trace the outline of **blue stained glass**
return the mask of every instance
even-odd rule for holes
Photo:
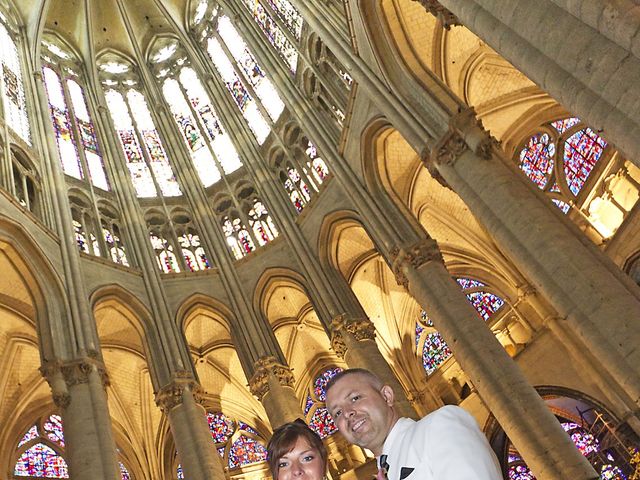
[[[300,40],[303,22],[303,18],[295,8],[291,4],[288,0],[268,0],[271,7],[284,22],[289,30],[293,33],[296,39]]]
[[[314,404],[314,402],[310,395],[308,395],[306,401],[304,411],[305,416],[307,414],[308,414]]]
[[[325,388],[330,379],[334,377],[338,373],[342,371],[342,368],[336,367],[328,370],[319,375],[314,382],[314,392],[317,399],[324,402],[326,398]]]
[[[131,477],[128,471],[122,462],[119,462],[120,476],[121,480],[129,480],[132,478]]]
[[[536,480],[532,473],[526,465],[512,465],[509,467],[508,474],[509,480]]]
[[[606,141],[599,136],[589,128],[587,128],[574,134],[565,142],[564,155],[564,168],[567,184],[569,188],[574,195],[578,195],[596,163],[600,158],[604,150],[607,145]]]
[[[177,479],[180,480],[184,480],[184,473],[181,465],[180,463],[177,467]]]
[[[530,138],[528,144],[524,147],[520,153],[520,167],[527,176],[541,189],[545,187],[552,172],[554,163],[553,159],[555,152],[555,144],[547,133],[535,134]]]
[[[243,430],[247,432],[252,433],[257,435],[258,434],[257,431],[247,424],[241,421],[238,421],[238,428],[239,430]]]
[[[609,464],[601,466],[600,477],[601,480],[627,480],[627,476],[621,471],[619,467]]]
[[[222,443],[227,441],[233,433],[235,429],[234,422],[223,414],[219,412],[217,413],[208,413],[207,418],[211,435],[216,443]]]
[[[67,465],[64,459],[50,447],[41,443],[38,443],[27,450],[23,453],[15,464],[14,473],[15,476],[26,476],[40,478],[69,478]]]
[[[420,336],[424,329],[420,323],[418,322],[416,322],[415,335],[415,340],[416,348],[418,347],[420,339]]]
[[[334,423],[328,412],[327,408],[323,406],[319,406],[315,411],[309,423],[309,427],[314,431],[322,438],[324,438],[336,432],[337,428]]]
[[[217,447],[217,451],[220,456],[220,457],[224,458],[225,454],[226,447],[224,446],[219,446],[221,447]]]
[[[233,442],[229,451],[229,457],[228,464],[230,468],[235,468],[239,466],[265,461],[267,457],[267,453],[266,448],[257,441],[251,438],[241,435],[238,439]]]
[[[422,323],[427,326],[433,326],[433,322],[432,321],[425,310],[422,310],[420,316]]]

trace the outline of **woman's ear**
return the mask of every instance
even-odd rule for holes
[[[394,402],[395,394],[391,386],[387,385],[384,385],[380,391],[388,406],[393,406]]]

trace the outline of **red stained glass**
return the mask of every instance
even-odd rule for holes
[[[574,134],[566,141],[564,149],[564,169],[566,177],[567,185],[573,194],[577,196],[583,186],[607,145],[605,141],[589,128],[587,128]]]
[[[343,369],[339,367],[335,367],[324,372],[318,376],[314,382],[314,392],[317,399],[324,402],[326,398],[326,393],[325,388],[330,379],[334,377],[338,373]]]
[[[230,468],[234,468],[253,463],[261,462],[266,460],[267,454],[265,447],[255,440],[246,436],[242,435],[234,441],[230,448],[228,464]]]
[[[442,337],[439,332],[434,332],[427,334],[424,345],[422,359],[423,357],[423,365],[428,375],[432,373],[443,363],[449,358],[451,357],[452,353],[450,349]]]
[[[314,431],[322,438],[324,438],[336,432],[337,428],[334,423],[328,412],[327,408],[323,406],[319,406],[315,411],[309,423],[309,427]]]
[[[555,153],[555,144],[547,133],[535,134],[530,138],[528,144],[524,147],[520,153],[520,167],[524,172],[539,188],[544,189],[553,170],[553,157]]]
[[[16,463],[14,470],[14,476],[26,476],[40,478],[69,478],[67,465],[64,459],[50,447],[41,443],[38,443],[27,450],[22,454]]]
[[[212,437],[216,443],[224,443],[229,439],[235,430],[235,426],[234,422],[223,414],[219,412],[217,413],[208,413],[207,416],[209,427]]]

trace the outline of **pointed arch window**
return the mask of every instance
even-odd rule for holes
[[[28,144],[31,145],[31,134],[20,59],[17,40],[17,36],[9,26],[7,18],[0,13],[0,43],[1,47],[0,52],[0,91],[2,92],[4,109],[4,119],[13,131]]]
[[[160,189],[161,194],[168,197],[181,195],[181,191],[171,167],[160,138],[150,114],[145,98],[140,92],[134,89],[129,89],[125,95],[112,89],[105,93],[108,107],[126,159],[130,174],[137,196],[142,197],[154,197],[158,195],[156,184]]]
[[[337,428],[328,412],[325,402],[326,400],[326,384],[337,374],[343,370],[339,367],[331,367],[316,376],[309,388],[304,408],[305,417],[310,428],[316,432],[321,438],[325,438],[330,435],[336,432]]]
[[[415,326],[415,341],[416,353],[421,359],[423,367],[429,376],[447,360],[452,356],[452,352],[442,336],[435,328],[426,311],[422,310]],[[455,279],[480,317],[487,322],[505,303],[503,299],[496,295],[487,291],[487,286],[481,282],[470,278],[460,277]]]
[[[244,466],[266,461],[267,455],[264,438],[251,426],[240,420],[235,420],[221,412],[207,412],[207,419],[210,432],[218,452],[229,469],[236,469]],[[184,479],[184,474],[180,463],[177,467],[177,479]]]
[[[285,24],[290,31],[298,41],[300,40],[303,26],[303,19],[299,12],[298,12],[288,0],[267,0],[271,8],[276,14]]]
[[[270,43],[284,60],[292,74],[296,74],[298,58],[298,52],[294,46],[289,40],[283,31],[272,16],[263,6],[258,0],[243,0],[244,5],[248,8],[254,20],[259,26]]]
[[[180,273],[180,268],[176,255],[174,252],[174,248],[169,241],[158,232],[152,231],[150,234],[150,240],[155,253],[158,264],[161,270],[165,273]]]
[[[221,38],[227,47],[246,80],[252,87],[270,117],[274,122],[278,119],[284,108],[284,104],[279,94],[263,70],[258,64],[245,42],[233,25],[230,19],[226,15],[221,15],[218,20],[217,30]]]
[[[255,198],[251,207],[248,213],[249,223],[260,246],[266,245],[266,244],[274,239],[278,236],[278,231],[267,210],[263,203],[259,199]]]
[[[65,79],[55,70],[53,65],[48,65],[43,68],[44,81],[49,101],[49,106],[59,154],[64,173],[78,179],[89,179],[95,186],[104,190],[109,190],[109,184],[107,179],[95,129],[91,120],[83,90],[70,71],[65,74]]]
[[[232,213],[231,216],[225,216],[222,221],[222,229],[227,241],[227,244],[235,259],[237,260],[245,256],[255,250],[255,245],[246,227],[239,216]]]
[[[15,462],[13,470],[13,479],[69,479],[68,465],[65,458],[65,444],[63,424],[60,416],[55,414],[39,419],[37,423],[31,426],[18,442],[15,452]],[[124,464],[120,461],[121,480],[128,480],[132,478]]]
[[[528,178],[548,195],[551,199],[564,213],[568,213],[572,204],[575,204],[583,188],[599,161],[608,150],[608,143],[589,127],[582,123],[578,118],[570,117],[545,124],[521,146],[518,156],[518,165]]]

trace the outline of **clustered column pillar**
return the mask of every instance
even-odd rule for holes
[[[156,395],[156,402],[167,417],[183,470],[186,478],[197,480],[223,480],[225,476],[223,468],[205,418],[206,411],[200,404],[200,387],[189,372],[183,371],[175,374],[172,382],[164,386]]]
[[[571,2],[567,0],[541,0],[535,3],[528,0],[514,0],[507,7],[501,0],[440,0],[438,7],[447,9],[463,24],[570,111],[600,131],[604,137],[626,153],[636,165],[640,165],[640,144],[637,140],[640,135],[640,88],[637,80],[640,76],[639,44],[636,40],[638,7],[629,1],[611,2],[596,1],[582,2]],[[421,0],[431,12],[437,2],[431,0]],[[621,21],[609,22],[602,20],[610,15],[618,16]],[[606,28],[607,23],[615,23],[618,28]]]
[[[375,372],[385,384],[390,385],[396,393],[396,408],[401,417],[417,418],[416,412],[404,394],[404,390],[381,353],[375,341],[375,328],[372,322],[367,318],[355,318],[345,314],[335,317],[331,325],[331,345],[337,355],[344,359],[350,368],[364,368]]]
[[[54,403],[59,408],[64,426],[65,443],[69,446],[66,450],[66,460],[75,480],[92,480],[96,478],[113,479],[120,478],[120,472],[116,457],[115,444],[113,439],[105,389],[109,382],[104,365],[101,360],[94,357],[86,357],[64,362],[45,362],[41,368],[41,372],[51,387]]]
[[[595,479],[600,478],[585,457],[581,455],[539,395],[531,386],[515,362],[511,359],[468,301],[446,269],[440,252],[434,240],[425,239],[417,243],[396,248],[391,253],[393,269],[399,284],[403,285],[428,311],[436,326],[453,352],[456,359],[470,379],[485,403],[539,479]]]
[[[285,423],[293,421],[304,416],[294,390],[294,379],[291,368],[280,363],[272,356],[264,356],[255,362],[255,373],[249,381],[249,387],[252,393],[264,406],[271,425],[274,429]]]

